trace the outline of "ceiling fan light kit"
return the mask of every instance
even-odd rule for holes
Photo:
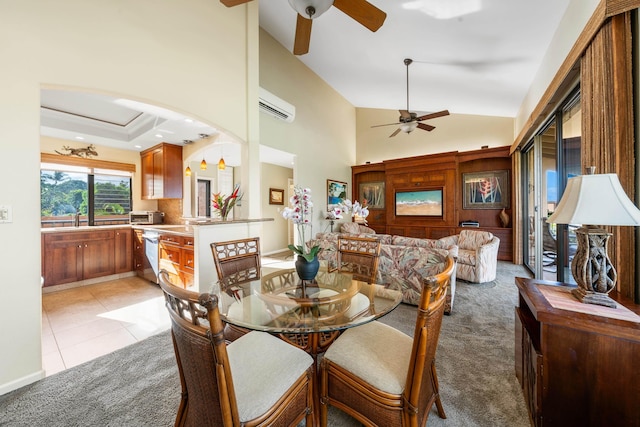
[[[299,14],[306,18],[311,19],[317,18],[327,11],[333,4],[335,0],[289,0],[289,3],[294,10]]]
[[[407,106],[406,110],[399,110],[400,116],[397,123],[393,123],[373,126],[372,127],[377,127],[394,125],[399,126],[389,137],[394,137],[401,131],[408,134],[417,128],[427,131],[432,131],[436,127],[420,122],[426,120],[449,115],[449,110],[443,110],[438,112],[426,114],[421,116],[417,116],[417,113],[409,111],[409,67],[413,62],[413,60],[409,58],[405,58],[403,61],[406,67]]]

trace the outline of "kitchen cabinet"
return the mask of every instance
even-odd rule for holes
[[[43,255],[44,287],[94,278],[116,273],[115,272],[114,230],[107,231],[71,232],[49,233],[44,236]]]
[[[570,293],[571,286],[560,283],[521,278],[517,277],[515,281],[519,294],[519,303],[515,310],[515,371],[526,401],[533,426],[640,426],[640,407],[637,400],[640,395],[640,370],[637,365],[640,352],[640,306],[613,291],[610,295],[619,304],[616,309],[580,303]]]
[[[116,274],[121,273],[128,272],[132,270],[133,257],[132,253],[133,249],[132,240],[132,232],[131,228],[114,229],[114,268]]]
[[[184,236],[166,233],[160,235],[159,242],[159,266],[160,270],[164,269],[168,272],[171,283],[186,288],[193,285],[194,251],[193,253],[194,241],[192,236]]]
[[[141,155],[142,199],[182,199],[183,178],[182,146],[165,143],[162,143],[141,152]]]

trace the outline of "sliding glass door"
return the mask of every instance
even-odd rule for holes
[[[567,99],[563,106],[546,123],[527,146],[523,148],[522,163],[524,204],[523,209],[524,263],[534,274],[536,278],[555,281],[572,282],[570,266],[576,248],[575,228],[571,226],[549,224],[546,219],[553,213],[561,197],[569,177],[580,174],[581,113],[579,93],[576,89]]]

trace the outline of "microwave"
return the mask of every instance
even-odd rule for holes
[[[163,223],[163,219],[164,213],[157,211],[133,211],[129,213],[130,219],[130,224],[146,225],[159,224]]]

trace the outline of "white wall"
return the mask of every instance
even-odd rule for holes
[[[324,229],[327,222],[323,219],[326,212],[327,203],[326,180],[331,179],[351,183],[351,167],[355,162],[356,119],[355,108],[267,33],[261,29],[260,34],[260,86],[296,107],[296,116],[293,123],[288,123],[260,113],[260,143],[296,155],[296,163],[294,167],[294,183],[311,189],[314,206],[313,223],[313,234]],[[264,228],[265,234],[270,226],[276,227],[276,223],[265,223]]]
[[[267,254],[284,250],[287,250],[288,238],[288,222],[282,217],[281,212],[284,207],[288,205],[287,188],[289,178],[293,178],[293,169],[266,163],[261,163],[261,182],[262,204],[262,218],[274,218],[273,222],[266,223],[263,229],[263,235],[261,241],[261,252]],[[268,196],[270,188],[280,189],[284,190],[284,205],[270,205]]]
[[[249,121],[257,115],[257,108],[248,108],[248,98],[257,99],[257,2],[228,9],[217,1],[189,0],[157,2],[153,0],[88,2],[84,0],[25,0],[18,2],[0,0],[0,56],[4,65],[0,70],[0,116],[6,119],[0,127],[0,182],[0,205],[10,206],[13,211],[13,223],[0,224],[0,235],[5,243],[0,250],[3,279],[0,285],[0,297],[5,303],[0,313],[0,334],[3,344],[0,354],[0,394],[41,378],[41,323],[39,158],[40,152],[39,111],[41,87],[70,87],[117,95],[165,107],[225,130],[241,140],[255,141],[258,133]],[[253,185],[259,188],[258,177]],[[247,29],[252,24],[256,30]]]
[[[515,136],[520,133],[537,104],[554,77],[588,21],[591,17],[597,6],[603,0],[572,0],[567,9],[553,38],[531,85],[519,109],[515,123]]]

